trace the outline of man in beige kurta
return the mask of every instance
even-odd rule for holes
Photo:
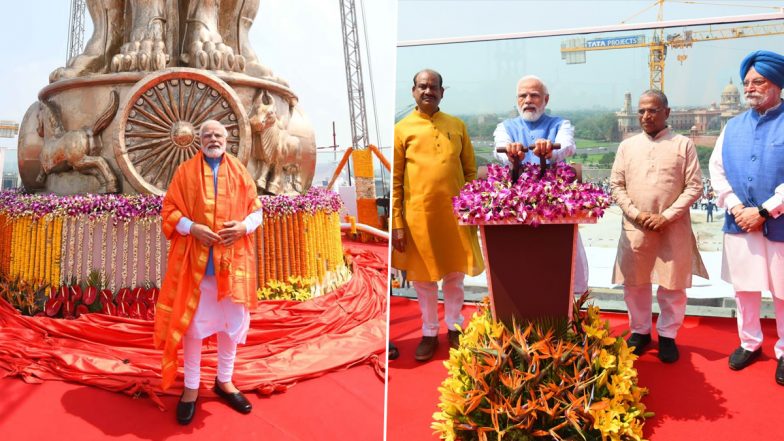
[[[452,211],[452,197],[457,196],[465,183],[476,178],[476,168],[473,148],[464,123],[456,117],[441,112],[438,106],[444,91],[440,74],[430,70],[423,70],[415,76],[412,94],[418,107],[395,126],[392,227],[392,267],[407,271],[407,278],[413,282],[421,310],[423,338],[416,350],[415,360],[426,361],[434,355],[438,342],[439,321],[437,309],[438,297],[437,281],[443,279],[444,308],[448,339],[451,346],[457,347],[459,335],[458,326],[462,326],[463,320],[461,313],[464,298],[463,281],[465,274],[472,276],[481,273],[484,267],[475,227],[460,226]]]
[[[639,356],[651,341],[652,303],[652,283],[658,284],[657,299],[661,311],[657,323],[659,342],[659,357],[663,362],[672,363],[679,358],[675,338],[684,318],[687,298],[685,289],[691,287],[692,274],[707,277],[691,227],[689,208],[702,192],[702,177],[694,144],[689,138],[671,132],[665,124],[670,112],[666,96],[659,91],[648,90],[639,99],[639,119],[643,132],[622,142],[618,148],[610,179],[612,195],[624,215],[613,276],[613,283],[624,285],[624,296],[629,314],[631,334],[628,342]]]

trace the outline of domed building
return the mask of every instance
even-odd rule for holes
[[[744,107],[741,102],[739,89],[730,79],[729,83],[723,88],[718,106],[715,102],[706,108],[678,109],[672,108],[667,124],[673,129],[688,134],[693,137],[700,137],[701,143],[710,143],[712,138],[714,142],[720,131],[729,119],[743,111]],[[639,132],[640,128],[636,109],[632,109],[630,92],[626,92],[624,98],[624,106],[622,110],[616,113],[619,131],[623,139]],[[706,135],[711,131],[711,135]]]
[[[740,93],[737,87],[733,83],[730,77],[730,82],[723,90],[721,95],[721,99],[719,108],[723,111],[733,111],[741,109],[740,97]]]

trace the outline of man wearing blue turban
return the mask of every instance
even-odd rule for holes
[[[728,210],[725,216],[722,279],[732,284],[736,293],[738,327],[741,344],[729,357],[729,367],[734,370],[744,369],[760,355],[763,336],[760,323],[761,290],[770,291],[773,297],[778,336],[774,351],[778,360],[775,376],[776,383],[784,386],[784,215],[784,106],[780,95],[784,86],[784,56],[770,51],[754,51],[741,62],[740,75],[743,81],[745,97],[749,110],[729,120],[718,139],[710,160],[710,173],[713,185],[718,195],[717,205]]]

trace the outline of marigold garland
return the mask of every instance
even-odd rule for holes
[[[75,274],[77,279],[82,279],[84,274],[82,266],[83,258],[84,254],[83,253],[84,229],[85,219],[80,217],[78,218],[73,218],[77,225],[77,231],[76,242],[77,246],[76,251],[76,265]]]
[[[264,286],[266,281],[265,274],[266,267],[264,264],[265,262],[263,254],[264,251],[263,246],[263,228],[259,228],[254,232],[256,239],[256,249],[255,251],[257,259],[258,265],[257,278],[257,282],[258,286]]]
[[[44,249],[43,268],[41,272],[43,273],[42,284],[47,285],[51,285],[50,281],[51,271],[52,251],[51,222],[48,216],[44,218]]]
[[[304,226],[303,219],[303,212],[298,212],[295,217],[296,223],[296,229],[298,236],[298,274],[303,276],[307,276],[306,265],[306,246]]]
[[[144,222],[144,231],[145,245],[144,264],[145,270],[144,272],[145,276],[149,279],[151,275],[150,261],[151,261],[151,222]]]
[[[129,225],[130,224],[126,223],[121,225],[122,238],[121,245],[124,245],[125,252],[121,253],[122,260],[121,269],[121,274],[120,287],[132,286],[128,279],[128,250],[130,250],[132,246],[131,241],[131,237]]]
[[[87,223],[87,243],[86,266],[85,270],[88,275],[93,270],[93,256],[94,242],[95,224],[94,220],[89,220]]]
[[[138,274],[138,259],[139,239],[138,222],[134,222],[131,224],[133,229],[132,236],[132,243],[131,247],[132,251],[132,270],[130,282],[130,286],[138,286],[137,272]]]
[[[160,287],[162,282],[161,265],[161,243],[162,239],[160,234],[156,234],[154,242],[155,244],[155,252],[156,266],[155,264],[156,272],[156,286]],[[159,229],[156,228],[156,232],[159,233]]]
[[[291,254],[290,250],[291,240],[289,240],[289,226],[287,220],[290,215],[286,214],[278,219],[280,223],[281,229],[280,228],[281,248],[282,254],[281,258],[283,265],[283,280],[287,280],[291,274],[291,266],[290,264]]]
[[[52,286],[56,287],[60,286],[61,277],[61,273],[60,271],[61,267],[63,244],[62,227],[63,229],[63,220],[60,216],[54,219],[53,232],[53,237],[54,237],[52,246],[54,253],[52,261],[52,275],[50,281]]]
[[[88,195],[60,196],[49,194],[27,194],[14,190],[0,192],[0,277],[12,280],[22,280],[33,286],[45,285],[58,286],[83,277],[87,273],[97,269],[109,289],[116,290],[119,284],[127,284],[140,279],[140,253],[144,253],[144,277],[160,286],[162,254],[168,251],[168,241],[161,242],[159,213],[162,197],[134,195]],[[258,275],[260,287],[272,280],[286,280],[290,277],[311,277],[321,285],[332,273],[343,270],[338,213],[343,206],[337,193],[314,187],[307,194],[298,196],[264,196],[260,198],[264,213],[264,224],[257,236]],[[100,256],[96,248],[95,240],[100,240]],[[141,226],[128,224],[132,221],[143,222]],[[144,251],[139,240],[144,240]]]
[[[110,230],[110,237],[109,241],[111,246],[110,262],[107,268],[112,270],[111,271],[108,276],[109,280],[109,287],[112,291],[116,291],[117,287],[116,267],[117,241],[117,236],[119,232],[119,228],[115,227]]]

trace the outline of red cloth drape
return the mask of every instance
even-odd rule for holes
[[[383,367],[383,354],[386,347],[387,265],[373,252],[348,248],[346,253],[352,261],[353,273],[348,283],[328,294],[305,302],[279,301],[260,302],[257,308],[251,312],[251,324],[246,344],[238,347],[233,380],[238,389],[266,394],[283,391],[298,380],[315,377],[329,371],[369,362],[379,373]],[[173,386],[165,392],[161,391],[161,351],[153,347],[153,322],[95,314],[82,315],[78,320],[68,320],[23,316],[4,300],[0,299],[0,377],[18,376],[31,383],[47,380],[67,380],[134,395],[146,392],[161,406],[157,393],[180,394],[183,387],[181,369]],[[216,351],[214,337],[205,343],[202,353],[202,375],[203,393],[208,393],[216,373]]]

